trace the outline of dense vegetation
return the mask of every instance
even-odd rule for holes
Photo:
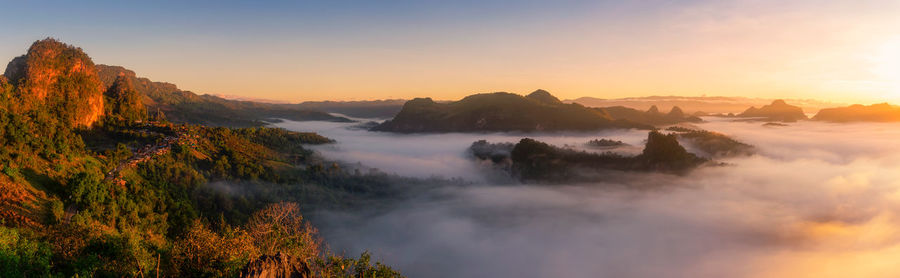
[[[127,122],[135,122],[147,120],[148,116],[147,110],[143,103],[143,96],[135,89],[131,80],[123,76],[119,76],[106,92],[106,103],[108,103],[106,112],[107,118],[114,121]]]
[[[649,171],[679,174],[684,173],[707,162],[707,160],[688,152],[678,142],[675,134],[665,134],[652,130],[648,135],[647,143],[641,155],[633,156],[625,156],[611,152],[597,153],[557,147],[529,138],[523,138],[517,143],[490,143],[483,140],[473,143],[469,150],[475,158],[482,161],[490,161],[494,168],[506,171],[515,179],[526,182],[531,181],[558,183],[562,182],[603,180],[610,177],[609,171]]]
[[[447,103],[438,103],[428,98],[419,98],[408,101],[394,118],[377,126],[371,130],[408,133],[417,132],[479,132],[502,131],[539,131],[594,130],[608,128],[650,128],[650,126],[629,121],[614,119],[602,111],[587,108],[578,104],[564,104],[544,90],[539,90],[527,96],[505,93],[479,94],[468,96],[459,101]]]
[[[526,96],[501,92],[497,93],[470,95],[456,102],[442,103],[435,102],[429,98],[419,98],[408,101],[394,118],[375,127],[371,130],[408,133],[417,132],[479,132],[502,131],[581,131],[615,128],[628,128],[651,129],[656,125],[665,125],[686,122],[701,122],[699,118],[685,115],[677,106],[670,112],[665,114],[653,109],[646,112],[624,107],[588,108],[576,103],[568,104],[562,102],[547,91],[538,90]]]
[[[31,113],[37,110],[50,110],[58,120],[66,124],[74,126],[90,126],[100,119],[104,111],[103,102],[102,87],[91,59],[79,48],[62,43],[52,39],[47,39],[33,44],[28,50],[26,55],[15,58],[8,66],[4,74],[11,84],[18,88],[6,96],[16,105],[6,107],[16,113]]]
[[[323,245],[315,230],[302,216],[301,212],[320,207],[350,207],[374,198],[390,198],[399,196],[392,177],[376,172],[350,171],[314,156],[304,145],[330,143],[330,139],[311,133],[300,133],[271,128],[222,128],[148,121],[137,94],[126,79],[121,79],[107,92],[105,113],[92,125],[72,125],[72,115],[78,115],[81,106],[68,104],[91,99],[72,98],[41,108],[19,100],[35,97],[30,78],[26,76],[14,84],[0,77],[0,202],[0,277],[112,277],[156,275],[175,277],[202,277],[239,276],[272,256],[288,257],[296,265],[284,266],[315,277],[391,277],[400,275],[388,266],[371,262],[368,253],[356,258],[335,255]],[[65,95],[65,91],[81,88],[63,74],[49,81],[47,95]],[[86,63],[63,63],[73,68],[92,64],[86,56],[74,55]],[[60,45],[56,41],[46,40],[35,44]],[[55,70],[68,73],[74,70],[64,66]],[[45,69],[28,67],[36,72]]]
[[[751,155],[755,151],[753,146],[736,140],[726,135],[717,132],[677,127],[668,127],[667,131],[674,131],[677,136],[687,142],[693,147],[706,154],[707,157],[725,157],[745,155]]]
[[[591,140],[586,143],[586,146],[594,148],[613,148],[622,146],[626,146],[627,144],[621,141],[603,138],[599,139],[595,139]]]
[[[111,87],[120,79],[126,79],[143,97],[143,101],[151,112],[160,111],[166,115],[168,120],[177,123],[197,124],[209,126],[242,127],[257,127],[279,119],[298,120],[350,121],[346,118],[333,116],[327,113],[307,107],[294,104],[278,104],[231,100],[211,95],[200,95],[179,89],[175,84],[155,82],[145,78],[140,78],[132,71],[119,66],[97,65],[100,80],[105,87]]]

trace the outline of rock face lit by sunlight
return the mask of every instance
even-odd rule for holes
[[[317,149],[328,156],[406,175],[460,177],[475,181],[477,185],[441,188],[380,211],[342,211],[320,212],[315,218],[330,246],[352,253],[367,249],[414,277],[894,277],[900,249],[900,145],[900,124],[833,124],[803,121],[782,127],[765,127],[757,123],[723,121],[712,118],[698,126],[724,133],[758,147],[758,155],[724,160],[730,166],[701,168],[685,176],[651,174],[599,183],[556,185],[491,185],[480,179],[464,152],[472,141],[482,139],[498,142],[514,142],[525,134],[491,134],[394,135],[346,129],[347,124],[304,122],[285,122],[277,125],[291,129],[317,131],[338,141],[337,145]],[[597,138],[610,138],[639,146],[647,132],[623,130],[592,134],[527,134],[556,145],[575,145]]]

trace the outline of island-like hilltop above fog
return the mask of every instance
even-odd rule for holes
[[[700,111],[688,115],[679,107],[674,105],[668,113],[660,112],[656,105],[651,105],[647,111],[621,106],[597,107],[588,107],[578,103],[564,103],[545,90],[538,90],[525,96],[505,92],[487,93],[471,95],[457,101],[445,102],[437,102],[429,98],[417,98],[406,102],[394,118],[372,128],[373,131],[380,131],[404,133],[485,132],[515,131],[520,132],[551,131],[583,131],[624,128],[651,129],[664,126],[688,122],[703,122],[698,116],[709,115]],[[848,107],[823,109],[811,120],[838,122],[873,121],[900,121],[900,108],[886,104],[868,106],[856,105]],[[742,121],[793,122],[809,119],[801,107],[789,104],[784,100],[778,99],[760,107],[752,106],[737,114],[716,114]]]
[[[761,108],[751,107],[736,116],[741,117],[760,118],[769,121],[794,122],[798,120],[804,120],[808,119],[800,107],[787,104],[784,100],[779,99],[772,102],[771,104],[762,106]]]
[[[508,131],[583,131],[616,128],[631,128],[650,129],[654,126],[687,122],[700,122],[699,118],[687,115],[679,108],[675,107],[668,113],[662,113],[654,107],[647,112],[624,107],[591,108],[575,103],[565,104],[547,91],[538,90],[526,96],[503,92],[477,94],[468,96],[458,101],[442,103],[436,102],[429,98],[419,98],[408,101],[394,118],[375,127],[371,130],[406,133],[423,132],[485,132]]]

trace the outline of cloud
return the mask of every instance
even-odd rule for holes
[[[900,253],[900,142],[900,124],[835,124],[802,122],[779,128],[762,127],[759,123],[712,121],[699,126],[724,133],[758,146],[760,155],[727,160],[734,166],[702,168],[686,176],[651,174],[634,175],[611,182],[562,185],[480,185],[445,187],[389,206],[380,212],[342,211],[319,211],[314,218],[331,247],[351,254],[370,249],[380,259],[413,277],[846,277],[895,277],[895,265],[891,263]],[[392,135],[335,129],[322,131],[341,142],[325,156],[359,159],[362,164],[397,170],[405,163],[421,162],[406,171],[417,176],[439,172],[464,174],[472,170],[460,154],[475,138],[493,141],[515,141],[523,135],[507,134]],[[574,144],[590,138],[607,137],[638,145],[645,135],[643,131],[616,131],[599,134],[548,134],[533,136],[556,144]],[[291,129],[314,128],[308,124],[291,124]]]

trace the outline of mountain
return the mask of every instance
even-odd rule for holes
[[[895,122],[900,121],[900,106],[896,106],[884,103],[866,106],[857,104],[845,107],[822,109],[811,119],[818,121],[839,122]]]
[[[307,211],[314,208],[371,207],[364,201],[401,196],[398,184],[423,183],[410,178],[401,183],[382,173],[359,174],[342,169],[338,164],[317,156],[307,145],[334,142],[315,133],[303,133],[268,127],[232,128],[144,121],[146,106],[185,103],[169,111],[176,115],[196,115],[178,109],[199,109],[206,105],[235,105],[238,109],[257,108],[250,103],[215,102],[168,85],[134,78],[122,72],[99,76],[97,67],[81,49],[50,39],[35,42],[24,56],[14,59],[0,78],[0,277],[142,277],[152,275],[168,277],[237,277],[255,260],[277,256],[293,263],[304,262],[309,272],[325,277],[350,277],[352,273],[372,273],[379,277],[400,277],[399,273],[380,263],[372,265],[367,252],[357,258],[340,256],[325,247],[315,229],[301,216],[300,202]],[[265,111],[281,111],[264,105]],[[296,108],[283,110],[295,114]]]
[[[651,106],[648,111],[641,111],[636,109],[620,106],[594,108],[595,110],[602,111],[614,119],[620,119],[647,125],[651,125],[655,126],[662,125],[670,125],[685,122],[703,122],[699,117],[684,114],[682,110],[677,106],[673,107],[670,112],[665,114],[660,112],[657,106]]]
[[[186,123],[216,126],[242,127],[261,126],[269,122],[281,119],[300,121],[311,120],[349,122],[346,118],[333,116],[325,112],[307,109],[291,104],[264,103],[247,101],[231,100],[211,95],[198,95],[192,92],[179,89],[176,85],[170,83],[156,82],[136,76],[135,72],[119,66],[97,65],[100,79],[106,89],[112,87],[115,81],[122,76],[133,84],[135,89],[144,96],[143,101],[147,106],[149,111],[160,111],[164,113],[169,121],[177,123]]]
[[[609,179],[618,175],[610,175],[610,171],[659,172],[677,174],[683,174],[709,161],[689,152],[680,145],[675,134],[664,134],[657,131],[648,132],[647,142],[642,153],[636,156],[625,156],[609,152],[603,153],[584,152],[555,146],[529,138],[523,138],[517,143],[489,143],[484,140],[474,142],[469,149],[469,153],[483,165],[491,165],[491,169],[505,172],[514,179],[525,182],[534,181],[555,183],[577,181],[595,181]]]
[[[683,109],[686,114],[693,114],[700,112],[707,114],[717,114],[738,113],[751,106],[761,106],[769,104],[774,100],[769,99],[738,97],[712,96],[693,97],[679,96],[649,96],[645,97],[635,97],[612,99],[605,99],[590,97],[583,97],[575,99],[563,100],[567,103],[578,103],[590,107],[597,107],[620,106],[629,107],[641,110],[647,110],[652,106],[656,106],[663,110],[671,109],[671,107],[677,106]],[[792,99],[788,101],[797,105],[806,111],[818,111],[819,109],[838,106],[839,104],[807,99]]]
[[[578,104],[564,104],[548,93],[540,90],[526,96],[503,92],[470,95],[458,101],[446,103],[438,103],[429,98],[417,98],[406,102],[401,110],[394,118],[374,127],[372,131],[382,131],[406,133],[423,132],[484,132],[507,131],[582,131],[612,128],[650,128],[646,125],[614,119],[603,111],[587,108]]]
[[[709,158],[716,158],[751,155],[755,152],[755,148],[751,145],[738,141],[724,134],[705,130],[692,129],[688,128],[674,126],[666,129],[679,138],[683,143],[702,156]]]
[[[74,126],[89,127],[101,119],[104,113],[103,87],[93,61],[79,48],[49,38],[33,43],[25,55],[13,59],[7,66],[4,75],[10,83],[18,87],[18,93],[14,96],[9,96],[14,107],[9,107],[14,111],[21,113],[27,113],[39,109],[53,112],[60,121]]]
[[[803,112],[803,111],[800,107],[787,104],[784,100],[774,100],[771,104],[760,107],[762,108],[751,107],[746,110],[737,116],[740,117],[764,118],[765,121],[772,121],[793,122],[799,120],[804,120],[808,118]]]
[[[542,89],[539,89],[526,96],[526,98],[534,100],[540,103],[551,105],[559,105],[563,103],[557,98],[549,93],[549,92]]]

